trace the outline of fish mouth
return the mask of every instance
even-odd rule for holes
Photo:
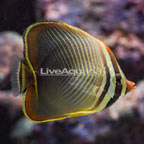
[[[134,82],[127,80],[126,79],[127,86],[127,90],[128,92],[135,89],[136,87]]]

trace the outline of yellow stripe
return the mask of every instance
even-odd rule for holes
[[[27,39],[29,32],[30,31],[32,27],[36,26],[36,24],[29,26],[26,31],[24,38],[25,44],[25,57],[29,66],[29,67],[33,74],[34,79],[34,83],[36,95],[36,99],[38,103],[38,93],[37,84],[37,80],[35,72],[33,67],[30,61],[28,54],[28,44]]]
[[[74,59],[72,52],[71,52],[67,43],[63,37],[58,33],[56,29],[55,30],[56,32],[59,36],[64,42],[67,47],[67,49],[64,48],[64,45],[63,47],[64,50],[67,54],[68,57],[69,55],[67,52],[67,50],[70,54],[71,58],[72,56],[73,61]],[[72,61],[70,59],[71,65],[71,69],[73,66]],[[58,30],[62,33],[63,33],[60,29]],[[76,68],[75,62],[74,61],[75,68]],[[64,33],[64,35],[65,35],[65,34]],[[77,61],[77,58],[76,59]]]
[[[82,33],[83,34],[87,35],[88,37],[92,37],[98,41],[104,46],[104,45],[100,40],[89,34],[77,28],[73,27],[70,26],[70,28],[77,30],[76,29]],[[106,59],[109,59],[110,61],[108,61],[108,66],[109,64],[112,65],[110,58],[108,53],[106,49],[105,50],[106,53],[103,53],[106,55]],[[114,72],[113,67],[113,65],[110,69],[110,73],[113,72]],[[114,84],[111,86],[113,90],[115,89],[115,85]],[[104,81],[103,80],[102,87],[104,85]],[[110,90],[107,92],[112,93]],[[107,56],[108,56],[108,57],[107,58]],[[111,75],[112,75],[112,74],[111,73]],[[114,74],[113,75],[114,77]],[[105,79],[105,78],[104,77],[104,79]],[[112,79],[111,78],[111,80],[112,80]],[[110,88],[109,87],[109,89],[110,89]],[[101,90],[100,91],[101,93]],[[99,93],[99,92],[98,91],[98,93]]]
[[[91,64],[90,61],[88,59],[89,56],[87,52],[87,49],[89,49],[89,51],[91,59],[92,60],[93,60],[92,55],[91,56],[92,52],[91,50],[91,54],[90,51],[91,47],[92,48],[89,43],[87,38],[84,37],[84,40],[82,40],[81,35],[79,37],[81,40],[82,41],[86,43],[87,43],[88,47],[86,47],[85,43],[84,46],[85,46],[84,49],[87,56],[87,59],[85,60],[84,58],[85,62],[87,60],[88,62],[88,64],[90,68],[91,71],[92,69],[92,64],[94,69],[94,67],[95,67],[93,63],[94,63],[94,61],[91,61]],[[96,79],[97,78],[93,75],[94,76],[87,74],[87,78],[86,77],[85,81],[87,81],[89,77],[90,79],[89,80],[86,84],[84,88],[82,89],[81,94],[80,92],[78,96],[82,94],[82,92],[86,93],[83,95],[83,97],[89,94],[85,92],[85,90],[92,80],[92,79]],[[93,86],[91,82],[91,86],[88,87],[90,88],[86,91],[90,91],[88,90],[92,89]],[[78,88],[81,89],[84,85],[85,83],[84,83]],[[89,97],[89,96],[82,102],[84,103]],[[88,66],[87,67],[88,69]]]
[[[111,65],[112,69],[110,72],[111,79],[112,81],[113,75],[115,75],[115,74],[111,60],[109,55],[108,52],[107,52],[105,47],[103,43],[99,40],[95,39],[97,43],[98,42],[102,47],[99,48],[102,48],[103,53],[105,57],[108,68],[110,68]],[[97,91],[96,99],[95,103],[92,105],[91,109],[93,109],[93,108],[100,97],[104,89],[105,83],[106,85],[106,78],[107,80],[106,76],[107,78],[106,72],[105,70],[103,74],[103,78],[102,85],[100,87],[98,93]],[[110,80],[110,85],[108,90],[108,94],[106,94],[102,102],[101,103],[98,108],[95,109],[95,111],[102,109],[101,110],[103,109],[103,105],[106,105],[107,101],[108,102],[107,98],[105,98],[109,93],[113,94],[114,96],[114,90],[113,93],[111,92],[111,88],[113,85]],[[103,63],[103,59],[101,59],[101,63]]]
[[[76,38],[75,35],[72,33],[67,32],[69,31],[63,30],[64,31],[68,34],[66,35],[69,35],[69,38],[70,36],[76,46],[76,48],[79,54],[80,60],[80,61],[79,63],[79,61],[78,58],[76,58],[77,64],[78,63],[79,64],[81,62],[82,64],[82,58],[81,59],[79,48],[73,37],[70,35],[73,35],[77,40],[77,36]],[[75,56],[77,57],[77,55],[75,51],[75,48],[73,44],[71,42],[71,45],[75,53]],[[77,75],[73,83],[75,83],[75,81],[82,75],[80,74],[81,75]],[[68,91],[70,92],[69,89],[71,90],[71,88],[67,89],[66,90],[66,91],[61,92],[64,93]],[[77,87],[78,83],[77,84],[73,87]],[[80,69],[80,64],[79,67]],[[81,81],[83,80],[82,78]],[[83,66],[84,65],[82,65],[82,66]]]
[[[95,110],[95,112],[99,112],[99,111],[103,110],[111,98],[111,97],[107,92],[103,100],[100,104]]]
[[[100,104],[96,109],[96,112],[102,110],[106,105],[112,96],[112,98],[113,98],[115,91],[116,84],[114,82],[113,84],[113,79],[115,76],[115,72],[112,64],[111,59],[107,50],[106,49],[104,44],[100,41],[99,41],[102,47],[103,47],[103,52],[104,50],[103,54],[104,53],[108,68],[109,68],[110,78],[110,85],[108,90],[103,100]]]
[[[63,33],[63,31],[68,32],[64,30],[62,31],[60,28],[59,31],[67,37],[67,41],[68,39],[74,52],[76,57],[76,62],[78,65],[79,68],[80,66],[79,61],[77,55],[75,51],[75,47],[73,45],[70,41],[68,37]],[[65,43],[68,49],[67,50],[71,53],[72,60],[74,60],[73,63],[74,61],[75,69],[77,68],[77,67],[75,63],[75,60],[72,53],[70,52],[72,51],[69,51],[69,46],[68,46],[66,41],[57,31],[57,33],[59,36]],[[62,96],[60,96],[61,100],[63,97],[63,94],[63,93],[69,90],[67,88],[64,92],[63,89],[62,92],[61,90],[62,94],[60,93],[58,94],[61,95],[62,95]],[[81,56],[79,54],[79,56],[81,60]],[[68,35],[71,37],[69,34]],[[78,49],[77,46],[76,48]],[[64,85],[64,87],[65,87],[65,86]]]
[[[125,79],[121,79],[122,89],[120,97],[125,95],[126,90],[127,86]],[[119,69],[120,73],[122,77],[125,77],[118,63],[117,64],[117,65]]]
[[[90,61],[89,64],[87,64],[86,59],[84,52],[84,49],[86,51],[86,49],[83,48],[81,42],[83,42],[83,39],[82,41],[81,36],[77,35],[77,37],[74,37],[78,40],[79,38],[81,41],[80,43],[79,41],[80,48],[82,52],[82,56],[84,60],[84,62],[81,57],[80,61],[82,64],[82,60],[84,63],[86,68],[88,68],[88,65],[91,66]],[[84,79],[84,77],[86,82],[90,76],[89,74],[86,74],[86,79],[85,76],[83,76],[83,79],[79,80],[75,85],[74,87],[78,89],[82,89],[82,87],[83,87],[85,83],[81,84],[80,87],[77,88],[77,87],[79,84],[80,83],[84,80]],[[81,92],[81,93],[78,94],[77,97],[81,95],[81,94],[84,90],[84,88]],[[87,61],[88,59],[88,55],[86,52],[87,57]],[[73,93],[73,96],[76,92],[77,93],[77,91]],[[88,83],[88,81],[86,85],[90,84]],[[76,35],[71,34],[74,36]],[[77,79],[76,77],[75,82]],[[85,95],[87,95],[86,93]],[[78,50],[79,52],[79,49]],[[78,77],[79,79],[79,76]],[[84,95],[83,96],[84,98]]]
[[[78,65],[79,68],[80,68],[79,60],[75,51],[75,48],[72,42],[70,42],[70,39],[67,37],[67,40],[69,40],[69,42],[70,42],[71,46],[75,54],[76,58],[76,62]],[[76,43],[75,43],[74,39],[71,37],[71,35],[65,30],[62,31],[62,30],[58,30],[61,31],[61,33],[63,33],[65,35],[63,32],[63,31],[67,33],[67,35],[69,35],[69,37],[71,37],[71,39],[73,39],[74,43],[75,43],[75,45],[77,46],[76,48],[77,48],[77,51],[79,48],[78,48],[78,45],[76,45]],[[60,92],[59,95],[63,95],[63,93],[64,93],[70,90],[69,89],[67,89],[64,91],[64,90],[62,90],[62,94]],[[76,64],[75,64],[75,60],[73,56],[73,54],[71,54],[72,58],[74,61],[73,61],[75,65],[75,69],[77,69]],[[81,58],[80,53],[79,56],[81,60],[83,60]],[[65,42],[66,45],[67,45],[65,40],[63,39],[63,41]],[[75,80],[78,79],[77,78]],[[60,96],[62,98],[62,96]],[[60,35],[59,36],[61,37]],[[68,46],[67,46],[68,47]]]
[[[53,59],[50,63],[55,65],[55,62],[61,64],[62,64],[63,67],[65,67],[65,64],[62,59],[59,58],[59,59],[56,58],[60,55],[61,58],[64,54],[61,50],[62,49],[58,49],[56,48],[52,56],[52,60]],[[49,32],[48,30],[43,33],[44,37],[51,37],[53,39],[54,43],[55,46],[55,42],[56,43],[58,42],[54,39],[53,38],[53,37]],[[50,50],[53,50],[51,46],[50,48]],[[52,47],[53,44],[51,44]],[[43,36],[42,38],[44,39]]]
[[[69,116],[63,116],[59,118],[54,118],[47,120],[39,121],[33,120],[27,115],[25,107],[25,100],[28,89],[27,90],[24,94],[22,102],[22,107],[24,114],[27,118],[29,120],[36,123],[41,123],[51,121],[59,120],[67,118]]]
[[[82,46],[81,42],[79,43],[80,47],[80,48],[82,51],[84,62],[82,59],[81,57],[80,59],[81,65],[82,63],[82,62],[86,63],[85,64],[86,67],[86,64],[88,68],[88,64],[87,64],[85,58],[86,60],[83,50],[84,50]],[[68,34],[70,33],[64,30],[71,38],[74,42],[76,44],[74,39],[72,39],[74,38],[70,36],[73,35],[77,40],[78,41],[79,41],[75,34],[72,33]],[[75,84],[74,88],[77,88],[78,84],[85,78],[83,76],[83,79],[79,80],[78,83]],[[69,93],[74,89],[71,90],[70,88],[65,91],[65,92],[68,91]],[[78,75],[74,81],[76,81],[81,75]],[[79,47],[76,47],[78,51],[78,53],[80,53],[79,48]],[[81,89],[82,87],[84,84],[83,82],[83,85],[82,84],[78,89]],[[76,35],[80,38],[78,39],[81,39],[82,43],[83,41],[80,36]],[[87,77],[85,81],[89,78],[89,75],[87,75]],[[80,94],[76,96],[78,97],[83,91],[85,90],[81,91],[81,93],[78,93]],[[77,93],[77,90],[74,94],[73,92],[73,96],[76,92]],[[86,56],[88,57],[88,55]],[[72,82],[74,83],[76,82]],[[87,84],[89,84],[88,82]],[[87,59],[88,59],[89,58],[87,58]],[[89,64],[90,66],[90,63]],[[82,66],[83,66],[83,65],[82,64]],[[70,89],[70,92],[69,90]],[[85,95],[86,95],[86,94],[85,93]],[[84,98],[84,95],[83,96]]]
[[[83,63],[82,58],[82,56],[81,56],[79,48],[77,44],[71,35],[73,35],[77,40],[77,36],[76,38],[75,35],[71,32],[72,33],[67,32],[69,31],[63,30],[64,31],[68,34],[66,35],[70,35],[69,36],[73,41],[75,43],[76,47],[73,47],[75,46],[71,43],[73,50],[75,54],[75,55],[77,58],[76,58],[77,60],[77,64],[79,65],[78,68],[80,68],[80,64],[78,63],[81,63],[83,69],[82,61]],[[78,58],[77,55],[77,54],[78,53],[80,60],[80,62]],[[77,53],[75,52],[75,51],[77,48]],[[81,44],[79,42],[80,46],[81,48]]]
[[[108,68],[109,68],[110,76],[110,85],[108,90],[103,100],[100,104],[96,109],[96,112],[102,110],[106,105],[112,96],[112,98],[113,98],[115,91],[116,83],[113,82],[113,79],[116,79],[115,74],[115,73],[111,59],[109,54],[106,48],[105,49],[105,45],[100,41],[99,42],[101,45],[103,49],[103,53],[104,53]]]
[[[104,87],[106,83],[106,72],[104,70],[103,74],[103,78],[102,83],[96,95],[96,100],[95,101],[89,109],[90,110],[94,108],[97,102],[104,90]],[[94,110],[93,110],[94,112],[96,111]]]
[[[94,103],[93,104],[89,109],[90,110],[94,108],[97,102],[104,90],[104,87],[106,83],[106,78],[107,80],[106,75],[106,73],[104,69],[103,74],[103,78],[101,86],[99,86],[99,89],[96,95],[96,99]],[[95,111],[95,110],[94,109],[94,111]]]
[[[104,43],[103,43],[100,41],[99,41],[101,45],[103,48],[104,53],[108,68],[109,68],[110,76],[110,86],[108,91],[109,95],[113,98],[115,90],[116,85],[117,84],[113,82],[116,81],[115,72],[111,59],[109,54],[106,48],[105,47]]]
[[[59,38],[58,40],[58,38],[53,31],[54,30],[49,29],[49,31],[53,34],[56,39],[61,45],[63,48],[63,49],[67,56],[68,56],[68,54],[66,50],[65,49],[65,48],[61,42]],[[66,60],[65,62],[67,63],[67,67],[71,68],[70,67],[69,64]],[[65,54],[61,51],[63,54],[64,57],[65,55]]]

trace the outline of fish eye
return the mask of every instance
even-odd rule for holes
[[[121,80],[122,78],[120,74],[116,74],[116,82],[120,84],[121,84]]]

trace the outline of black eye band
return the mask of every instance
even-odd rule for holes
[[[118,74],[116,74],[116,81],[117,83],[121,83],[121,76],[118,72]]]

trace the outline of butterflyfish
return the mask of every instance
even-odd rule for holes
[[[15,66],[12,73],[12,88],[15,95],[23,94],[23,105],[22,105],[25,116],[30,120],[37,122],[44,122],[58,120],[70,117],[74,117],[86,115],[101,111],[111,105],[117,100],[131,90],[135,89],[135,83],[127,80],[116,59],[116,58],[108,46],[102,41],[77,27],[66,24],[62,22],[54,21],[49,21],[45,22],[38,22],[31,25],[27,28],[23,36],[24,42],[24,58],[15,62]]]

